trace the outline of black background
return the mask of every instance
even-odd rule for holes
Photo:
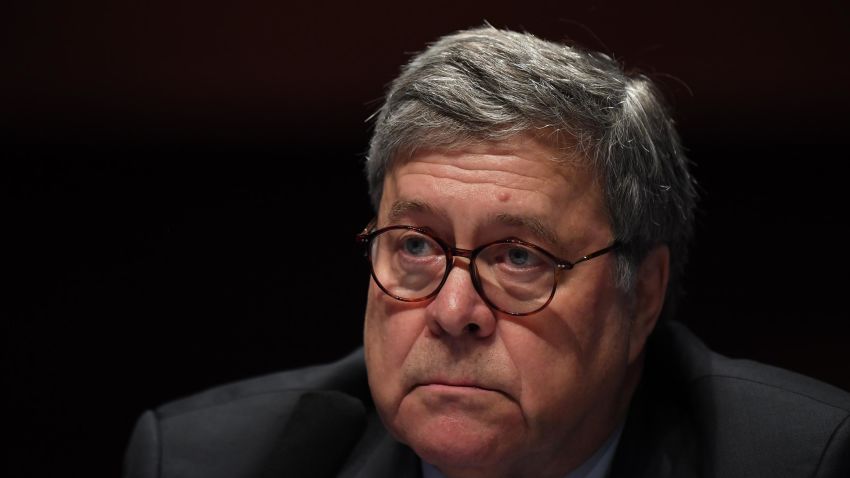
[[[482,2],[287,5],[283,2],[35,1],[4,6],[0,89],[4,204],[6,305],[3,320],[4,412],[10,416],[4,476],[117,476],[132,422],[144,409],[218,383],[339,357],[359,345],[367,275],[353,237],[371,217],[361,168],[370,130],[365,120],[378,106],[384,88],[409,56],[440,35],[488,21],[496,26],[527,30],[552,40],[569,39],[612,54],[629,68],[642,71],[657,79],[674,107],[703,195],[681,318],[718,351],[787,367],[850,390],[847,313],[846,176],[850,71],[847,65],[849,10],[844,1],[746,4],[728,1],[683,6],[675,2],[519,2],[511,6]]]

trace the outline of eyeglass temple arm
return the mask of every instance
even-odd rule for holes
[[[564,268],[569,269],[580,263],[594,258],[600,256],[617,249],[622,245],[616,241],[614,243],[607,247],[594,252],[584,256],[576,260],[571,263],[564,264]]]

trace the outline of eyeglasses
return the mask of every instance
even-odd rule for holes
[[[400,301],[409,302],[425,301],[437,295],[444,284],[454,264],[454,257],[464,257],[470,261],[469,272],[475,289],[483,300],[492,308],[513,316],[530,315],[546,307],[553,297],[561,274],[580,263],[603,255],[620,247],[618,242],[573,261],[561,259],[536,245],[516,239],[503,239],[483,245],[471,250],[457,248],[449,245],[424,228],[404,225],[396,225],[370,231],[374,226],[374,220],[356,238],[364,246],[371,268],[371,274],[377,286],[386,294]]]

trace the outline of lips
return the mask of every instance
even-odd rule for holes
[[[458,380],[448,380],[438,379],[434,380],[429,380],[418,383],[413,388],[430,387],[437,390],[442,389],[449,391],[455,389],[459,390],[462,389],[476,390],[501,393],[501,394],[505,394],[503,391],[497,388],[472,381]]]
[[[521,389],[514,369],[503,354],[447,352],[440,344],[429,341],[418,341],[422,348],[415,347],[406,358],[401,373],[401,385],[407,394],[428,386],[427,391],[451,393],[496,392],[515,402],[519,397]]]

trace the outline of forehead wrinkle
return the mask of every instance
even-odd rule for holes
[[[473,178],[459,178],[439,175],[432,173],[418,173],[413,172],[405,174],[408,176],[426,176],[437,179],[460,184],[477,184],[492,185],[500,187],[513,189],[519,191],[525,191],[543,194],[540,187],[523,187],[510,181],[501,180],[495,181],[491,178],[484,178],[480,180],[473,180]],[[530,178],[543,182],[543,179],[535,177]]]
[[[475,176],[484,175],[495,172],[530,180],[537,181],[542,181],[545,176],[538,174],[524,174],[515,170],[514,168],[497,168],[490,164],[486,168],[482,168],[478,164],[469,164],[466,168],[464,163],[475,163],[475,159],[466,159],[450,163],[441,161],[429,161],[426,159],[419,159],[418,162],[432,164],[451,169],[459,170],[468,173],[463,176]],[[532,163],[539,165],[538,161],[526,159],[519,156],[512,156],[511,158]],[[450,179],[443,176],[434,175],[430,173],[428,174],[439,178]],[[481,181],[468,181],[471,182],[483,182]],[[497,160],[496,164],[499,164]]]

